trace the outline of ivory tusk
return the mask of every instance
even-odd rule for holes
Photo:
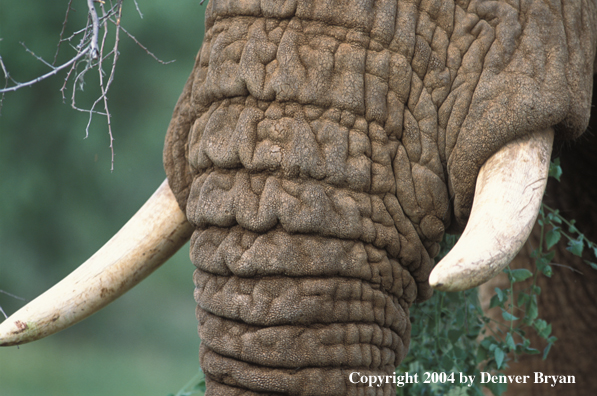
[[[541,131],[537,131],[509,143],[487,160],[479,172],[471,214],[464,232],[456,245],[439,263],[430,274],[429,281],[433,288],[443,291],[460,291],[475,287],[487,281],[496,275],[508,265],[525,243],[535,223],[547,182],[554,133],[552,128]]]
[[[166,179],[152,196],[132,218],[93,256],[61,281],[0,324],[0,347],[21,344],[37,340],[69,327],[96,312],[132,288],[166,261],[188,241],[193,229],[180,209],[168,185]]]

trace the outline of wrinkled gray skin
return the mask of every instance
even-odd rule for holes
[[[462,229],[470,212],[476,175],[483,162],[509,140],[553,125],[558,139],[576,138],[588,124],[595,50],[596,5],[594,1],[392,1],[384,0],[334,1],[212,0],[207,7],[205,40],[169,126],[164,153],[165,168],[177,200],[196,230],[191,241],[191,258],[197,269],[195,276],[201,364],[207,376],[208,395],[296,394],[305,395],[390,395],[393,387],[369,388],[350,384],[349,373],[389,375],[406,354],[410,338],[409,305],[431,296],[427,279],[445,229]]]

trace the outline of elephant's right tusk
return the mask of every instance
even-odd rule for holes
[[[430,286],[442,291],[460,291],[475,287],[489,280],[508,265],[525,243],[535,223],[547,182],[554,133],[552,128],[532,133],[509,143],[487,160],[479,172],[471,214],[464,232],[458,242],[445,258],[434,268],[429,278]]]
[[[124,227],[95,254],[91,258],[53,287],[22,308],[0,324],[0,347],[21,344],[37,340],[69,327],[99,310],[129,290],[155,270],[184,245],[189,239],[193,229],[180,209],[170,189],[166,180],[138,212],[126,223]]]

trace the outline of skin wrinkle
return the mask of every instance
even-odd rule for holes
[[[228,321],[222,324],[215,316],[201,309],[198,313],[201,325],[201,331],[210,332],[217,332],[228,335],[217,343],[205,344],[211,349],[223,356],[230,358],[241,355],[243,361],[247,361],[260,366],[292,368],[301,367],[326,367],[326,361],[316,361],[326,355],[335,352],[341,355],[345,365],[354,367],[365,366],[381,367],[393,364],[395,359],[394,349],[403,347],[400,343],[401,338],[395,333],[383,329],[375,325],[356,323],[335,324],[326,328],[313,328],[294,326],[264,327],[252,326],[244,326],[243,334],[240,338],[235,336],[234,326],[243,324],[239,322]],[[351,349],[356,351],[362,349],[361,353],[357,352],[352,356],[343,353],[337,348],[343,344],[350,345]],[[300,353],[300,344],[311,344],[312,355],[303,357]],[[266,355],[260,352],[262,345],[275,345],[275,350]],[[282,339],[272,343],[274,332],[283,334]],[[214,337],[202,336],[202,339],[211,341]],[[371,359],[370,350],[376,356]],[[329,355],[322,360],[330,359]],[[279,364],[277,360],[284,360]]]
[[[197,263],[199,269],[218,275],[228,276],[232,274],[245,278],[265,275],[299,277],[307,273],[311,276],[326,277],[340,276],[349,278],[360,279],[369,283],[372,288],[376,289],[380,286],[388,293],[405,300],[407,306],[413,302],[415,295],[410,275],[396,262],[389,259],[384,251],[367,244],[328,239],[322,240],[316,237],[294,238],[279,229],[262,235],[251,233],[237,226],[227,231],[227,229],[211,227],[194,235],[191,241],[192,260]],[[255,258],[255,254],[273,249],[274,254]],[[259,269],[253,265],[244,265],[240,262],[260,262]],[[308,262],[312,266],[308,269],[300,266],[300,262]],[[242,240],[247,240],[247,246],[239,246]],[[274,246],[285,246],[285,250],[275,249]],[[376,270],[384,275],[380,278],[375,274]],[[320,256],[322,251],[326,252],[325,258]],[[246,239],[246,234],[252,234]],[[406,277],[406,282],[400,278]]]
[[[290,317],[298,324],[313,312],[293,312],[289,305],[310,295],[295,282],[314,285],[313,279],[331,282],[323,295],[332,308],[336,299],[345,310],[351,305],[337,294],[350,284],[357,289],[382,291],[386,297],[374,315],[378,320],[392,310],[406,311],[403,343],[409,345],[408,305],[431,296],[427,278],[444,230],[461,228],[468,218],[477,171],[489,156],[507,142],[534,129],[555,125],[560,137],[572,137],[584,129],[589,108],[586,70],[592,70],[595,51],[594,3],[563,2],[561,9],[540,1],[424,0],[420,1],[326,0],[320,1],[218,0],[207,7],[205,42],[173,116],[164,151],[165,165],[172,189],[190,221],[197,228],[191,250],[192,261],[201,270],[196,278],[198,303],[202,310],[212,306],[208,294],[221,295],[217,314],[237,317],[248,323],[268,316]],[[218,358],[213,352],[203,352],[208,380],[229,382],[238,388],[275,390],[284,375],[260,372],[259,387],[246,374],[228,375],[226,367],[246,367],[237,357]],[[334,273],[332,256],[342,265],[354,265],[346,259],[349,240],[364,260],[357,266]],[[276,291],[296,294],[273,309]],[[358,394],[363,388],[353,387],[329,394]],[[261,307],[262,311],[242,313],[241,305]],[[367,268],[386,271],[384,276],[365,275]],[[217,332],[205,345],[223,345]],[[229,394],[221,382],[214,394]],[[303,383],[296,393],[310,394]],[[227,303],[225,295],[233,296],[237,287],[240,293]],[[405,351],[395,354],[398,362]],[[379,253],[382,259],[368,260]]]

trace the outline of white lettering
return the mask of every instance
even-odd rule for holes
[[[573,375],[569,375],[568,377],[567,375],[567,379],[566,383],[576,383],[575,378],[575,376]]]
[[[403,376],[397,376],[395,379],[397,380],[393,383],[396,383],[398,387],[403,387],[405,384],[404,379],[406,378]]]
[[[543,377],[544,377],[543,373],[539,372],[535,372],[535,379],[534,383],[543,383]]]
[[[466,384],[468,383],[467,387],[471,387],[474,381],[475,377],[474,375],[469,376],[465,375],[462,373],[460,373],[460,384]]]

